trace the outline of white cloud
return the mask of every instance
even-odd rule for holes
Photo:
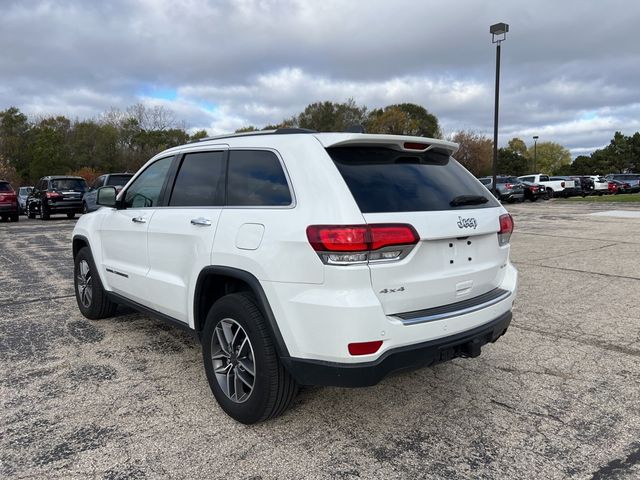
[[[501,143],[516,135],[526,138],[533,134],[568,145],[575,153],[606,144],[617,129],[629,134],[639,129],[640,57],[639,3],[616,0],[600,3],[575,0],[560,2],[548,0],[429,2],[371,0],[367,2],[328,0],[313,2],[305,0],[144,0],[82,1],[4,0],[0,24],[0,110],[13,105],[31,114],[64,114],[72,118],[95,117],[110,107],[124,108],[138,101],[162,102],[193,128],[207,128],[212,135],[250,124],[258,126],[281,121],[316,101],[353,99],[372,108],[400,102],[417,102],[438,116],[446,133],[466,128],[492,134],[495,47],[489,42],[488,25],[500,19],[510,23],[511,30],[503,46],[500,133]],[[175,99],[145,98],[150,86],[177,90]]]

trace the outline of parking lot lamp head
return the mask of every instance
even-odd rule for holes
[[[496,58],[496,69],[495,92],[494,126],[492,175],[493,179],[492,186],[494,195],[497,195],[497,163],[498,141],[498,123],[499,101],[499,88],[500,66],[500,56],[501,42],[506,39],[506,34],[509,30],[509,25],[505,23],[497,23],[490,26],[490,31],[492,38],[492,43],[497,43]]]

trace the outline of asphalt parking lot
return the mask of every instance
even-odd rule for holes
[[[61,218],[45,222],[22,218],[18,224],[0,223],[0,478],[224,478],[228,479],[475,478],[640,478],[640,219],[589,215],[608,210],[633,210],[634,206],[552,202],[509,206],[517,227],[512,240],[512,257],[522,276],[512,326],[501,340],[484,348],[481,357],[471,360],[459,359],[427,369],[395,375],[368,389],[304,388],[290,412],[271,422],[249,427],[234,422],[219,409],[209,389],[201,363],[200,346],[189,334],[127,310],[115,318],[93,322],[80,316],[73,294],[70,236],[75,221]]]

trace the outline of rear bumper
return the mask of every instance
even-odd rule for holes
[[[523,200],[525,195],[524,192],[519,192],[517,193],[504,193],[500,194],[500,200],[509,201]]]
[[[0,204],[0,214],[3,215],[14,215],[19,213],[19,209],[17,205],[5,204]]]
[[[82,200],[74,201],[49,202],[46,207],[50,213],[82,213]]]
[[[295,358],[290,357],[281,359],[290,374],[301,384],[346,387],[363,387],[375,385],[389,374],[396,371],[424,367],[459,357],[475,357],[480,354],[482,346],[495,341],[505,333],[509,326],[512,318],[512,312],[508,311],[492,321],[473,329],[454,335],[430,341],[389,350],[373,362],[350,364]]]
[[[582,195],[582,190],[580,189],[574,188],[568,187],[570,188],[565,188],[556,195],[560,196],[569,197]]]

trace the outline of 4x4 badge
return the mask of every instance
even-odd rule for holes
[[[458,220],[457,224],[460,229],[465,228],[471,228],[476,229],[477,227],[477,221],[476,219],[472,217],[468,218],[463,218],[459,216],[459,220]]]
[[[406,290],[405,289],[404,287],[398,287],[400,288],[392,289],[388,289],[386,288],[380,291],[379,293],[383,294],[390,293],[402,292]]]

